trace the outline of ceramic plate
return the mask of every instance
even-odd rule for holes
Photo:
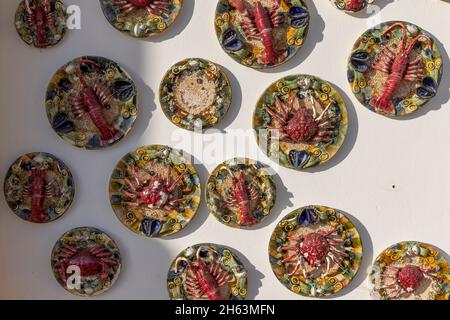
[[[172,24],[179,14],[182,6],[182,0],[100,0],[101,7],[108,22],[118,30],[139,38],[152,36],[160,33],[166,30]]]
[[[301,0],[219,0],[216,10],[215,23],[216,34],[222,47],[233,59],[242,64],[254,68],[265,68],[277,66],[291,59],[297,52],[303,44],[306,37],[309,25],[309,13],[306,4]]]
[[[363,255],[363,248],[358,231],[350,220],[343,213],[338,210],[322,206],[306,206],[291,212],[280,221],[272,234],[269,245],[269,256],[272,269],[279,281],[290,290],[301,295],[313,297],[322,297],[332,295],[340,291],[350,283],[360,268]]]
[[[409,22],[385,22],[365,32],[357,41],[353,47],[348,63],[348,77],[352,90],[359,101],[370,110],[386,116],[394,117],[410,114],[423,106],[436,95],[443,71],[441,54],[432,36],[417,26]]]
[[[263,94],[257,103],[253,118],[253,127],[256,133],[259,146],[271,159],[286,167],[299,170],[322,164],[332,158],[342,145],[346,136],[348,121],[345,103],[337,91],[328,83],[316,77],[307,75],[292,75],[281,79],[270,86]]]
[[[148,237],[157,237],[166,236],[178,232],[188,224],[194,216],[199,206],[201,191],[199,178],[196,170],[183,156],[182,152],[166,146],[154,145],[142,147],[124,156],[117,165],[112,174],[109,185],[110,200],[114,211],[121,222],[128,228],[138,234]]]
[[[228,226],[237,228],[248,227],[258,224],[269,214],[275,203],[276,195],[276,187],[268,168],[261,163],[247,158],[235,158],[224,162],[217,167],[212,173],[207,183],[206,200],[209,210],[218,220]]]
[[[229,80],[221,67],[207,60],[195,58],[191,58],[182,61],[173,66],[165,75],[160,86],[160,103],[165,114],[170,121],[179,127],[189,130],[201,130],[216,125],[227,113],[232,101],[232,89]]]
[[[173,300],[244,300],[247,293],[247,272],[244,266],[236,255],[227,247],[220,245],[208,243],[204,243],[191,246],[181,252],[172,263],[168,272],[167,283],[170,298]]]
[[[60,42],[65,34],[66,30],[66,10],[63,3],[59,0],[24,0],[20,2],[15,14],[15,26],[17,31],[24,42],[31,46],[38,48],[45,48],[54,46]]]
[[[63,234],[54,246],[51,257],[51,265],[54,276],[61,286],[71,293],[80,296],[93,296],[101,294],[111,288],[119,276],[121,268],[121,258],[119,250],[114,241],[105,233],[95,228],[89,227],[79,227],[71,230]]]
[[[137,91],[134,82],[126,72],[116,63],[105,58],[86,56],[74,59],[59,69],[53,77],[48,87],[46,97],[46,109],[48,118],[53,129],[65,140],[77,147],[88,149],[97,149],[106,147],[119,141],[130,131],[136,119],[138,110],[136,104]]]
[[[372,0],[330,0],[335,6],[337,8],[344,11],[349,12],[356,12],[360,11],[366,7],[368,3],[372,3],[374,1]]]
[[[404,241],[396,244],[383,251],[376,259],[370,272],[369,279],[371,287],[371,294],[374,298],[385,300],[391,299],[400,300],[449,300],[450,296],[450,273],[448,263],[440,253],[438,249],[428,244],[412,241]]]
[[[17,159],[11,166],[7,172],[4,184],[4,191],[6,200],[9,206],[17,216],[27,221],[38,223],[42,223],[54,221],[63,215],[68,209],[71,204],[74,197],[75,189],[72,174],[66,165],[60,160],[51,154],[40,152],[35,152],[26,154]]]

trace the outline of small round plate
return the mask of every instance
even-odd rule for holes
[[[116,143],[129,133],[136,119],[138,110],[136,105],[137,93],[136,87],[132,79],[117,63],[102,57],[84,56],[71,61],[59,69],[53,77],[48,87],[46,95],[46,111],[50,124],[60,137],[75,146],[87,149],[100,149]]]
[[[246,66],[257,69],[277,66],[287,61],[293,57],[304,43],[309,27],[309,13],[306,4],[301,0],[219,0],[216,10],[215,19],[215,26],[217,37],[224,51],[236,61]]]
[[[346,135],[348,123],[347,112],[345,104],[338,92],[327,82],[311,75],[292,75],[281,79],[270,86],[263,94],[257,103],[253,118],[253,125],[257,138],[258,143],[262,150],[273,160],[288,168],[299,170],[315,166],[324,163],[333,157],[342,145]]]
[[[436,95],[443,71],[441,54],[432,36],[417,26],[407,22],[394,21],[383,23],[365,32],[357,41],[353,47],[348,63],[348,80],[356,97],[367,109],[389,117],[403,116],[414,112],[424,105]]]
[[[280,221],[272,234],[269,245],[269,257],[272,270],[280,282],[291,291],[304,296],[317,297],[330,296],[340,291],[350,283],[360,268],[363,255],[363,248],[358,231],[350,220],[343,213],[338,210],[322,206],[306,206],[291,212]]]
[[[140,38],[149,37],[165,31],[175,20],[179,15],[182,5],[183,0],[99,0],[104,14],[109,23],[118,30],[131,36]]]
[[[362,10],[367,7],[368,3],[372,3],[374,1],[372,0],[330,0],[333,5],[337,8],[344,11],[349,12],[357,12]]]
[[[169,120],[176,125],[181,128],[189,130],[200,130],[214,126],[225,116],[229,109],[232,99],[232,88],[229,80],[221,67],[207,60],[196,58],[190,58],[182,61],[173,66],[165,75],[160,86],[160,101],[163,111]]]
[[[66,9],[63,3],[59,0],[24,0],[20,2],[15,14],[15,26],[17,31],[24,42],[31,46],[38,48],[46,48],[54,46],[60,42],[64,36],[67,30],[66,23]]]
[[[51,254],[51,265],[54,276],[60,285],[69,292],[75,295],[87,297],[98,295],[110,289],[116,281],[121,271],[121,258],[119,250],[115,242],[106,234],[100,230],[90,227],[79,227],[64,233],[56,243]]]
[[[250,227],[259,223],[269,214],[275,203],[276,195],[276,187],[268,168],[260,162],[245,158],[235,158],[224,162],[215,168],[210,177],[207,184],[206,197],[206,202],[210,211],[219,221],[228,226],[237,228]]]
[[[169,295],[171,300],[244,300],[247,293],[247,272],[243,264],[230,248],[220,245],[209,243],[203,243],[188,247],[179,254],[172,263],[169,270],[167,278],[167,284]]]
[[[369,276],[369,280],[371,287],[371,294],[373,298],[384,300],[450,300],[450,272],[448,263],[440,253],[439,250],[431,245],[414,241],[404,241],[391,246],[382,252],[376,259],[371,269]]]
[[[66,165],[60,160],[51,154],[40,152],[34,152],[23,155],[12,164],[7,173],[4,183],[4,193],[8,205],[15,214],[24,220],[36,223],[44,223],[53,221],[61,217],[68,209],[73,201],[75,190],[72,174]]]
[[[128,228],[135,233],[148,237],[163,237],[178,232],[186,226],[195,215],[199,205],[201,192],[199,177],[195,168],[183,156],[182,151],[175,150],[167,146],[154,145],[142,147],[124,156],[117,165],[111,176],[109,187],[111,205],[118,219]]]

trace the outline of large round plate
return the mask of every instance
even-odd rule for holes
[[[4,193],[8,205],[15,214],[24,220],[37,223],[44,223],[53,221],[61,217],[68,209],[71,204],[74,197],[75,189],[72,174],[66,165],[60,160],[51,154],[40,152],[36,152],[26,154],[18,158],[11,166],[7,172],[4,184]]]
[[[362,10],[367,7],[367,4],[373,2],[373,0],[330,0],[333,5],[337,8],[344,11],[349,12],[357,12]]]
[[[439,250],[431,245],[414,241],[404,241],[391,246],[382,252],[376,259],[371,269],[369,277],[372,298],[386,300],[393,299],[404,300],[449,300],[450,296],[450,272],[448,264],[444,257],[440,254]]]
[[[304,43],[309,27],[309,11],[303,0],[258,0],[219,0],[216,10],[215,21],[215,28],[218,39],[224,51],[236,61],[246,66],[259,69],[277,66],[287,61],[293,57]]]
[[[56,243],[51,254],[51,265],[54,276],[60,285],[70,293],[80,296],[96,296],[106,291],[111,288],[119,276],[121,268],[121,258],[119,250],[115,242],[106,234],[100,230],[90,227],[79,227],[64,233]]]
[[[281,79],[270,86],[263,94],[257,103],[253,118],[253,127],[256,132],[258,143],[262,150],[273,160],[288,168],[299,170],[315,166],[324,163],[333,157],[342,145],[346,135],[348,123],[347,112],[345,104],[338,92],[327,82],[311,75],[292,75]]]
[[[227,113],[231,104],[232,98],[232,88],[229,80],[221,67],[207,60],[196,58],[190,58],[177,63],[166,73],[160,85],[160,101],[163,111],[169,120],[176,125],[181,128],[189,130],[201,130],[216,125]]]
[[[315,297],[322,297],[332,295],[340,291],[350,283],[360,268],[363,255],[363,248],[358,231],[348,217],[338,210],[322,206],[307,206],[298,209],[285,216],[277,225],[271,237],[269,245],[269,257],[273,272],[281,283],[290,290],[301,295]]]
[[[174,260],[170,266],[167,278],[167,284],[169,295],[172,300],[244,300],[247,293],[247,272],[243,264],[230,248],[220,245],[209,243],[203,243],[188,247],[179,254]],[[217,286],[202,287],[201,282],[208,281],[205,275],[214,279],[211,283],[215,282]],[[202,278],[202,271],[196,276],[196,271],[206,266],[205,274]]]
[[[148,237],[157,237],[166,236],[178,232],[186,226],[194,216],[199,206],[201,191],[199,178],[196,169],[183,156],[181,151],[175,150],[167,146],[153,145],[142,147],[124,156],[117,165],[111,176],[109,187],[111,205],[118,219],[128,228],[135,233]]]
[[[348,63],[348,80],[356,97],[364,106],[370,110],[389,117],[403,116],[414,112],[427,103],[436,95],[443,71],[441,54],[436,43],[431,35],[417,26],[407,22],[395,21],[383,23],[366,31],[356,42],[353,47]],[[415,45],[408,49],[413,42],[416,38]]]
[[[207,184],[206,197],[206,202],[210,211],[219,221],[228,226],[238,228],[250,227],[259,223],[269,214],[275,203],[276,195],[276,187],[268,168],[263,163],[246,158],[234,158],[224,162],[215,168],[210,177]]]
[[[48,87],[46,95],[46,112],[51,125],[60,137],[77,147],[88,149],[97,149],[109,146],[117,142],[129,133],[136,119],[138,110],[136,105],[137,91],[134,82],[130,77],[117,63],[102,57],[87,56],[74,59],[59,69],[53,77]]]
[[[179,15],[182,5],[182,0],[100,0],[101,7],[108,22],[118,30],[134,37],[142,38],[155,35],[165,31],[174,21]]]

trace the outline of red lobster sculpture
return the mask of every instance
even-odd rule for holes
[[[80,84],[79,95],[70,97],[70,101],[72,105],[72,112],[77,120],[87,113],[99,132],[101,146],[111,143],[120,138],[121,132],[109,125],[102,110],[106,107],[113,97],[113,95],[107,86],[100,80],[96,80],[92,87],[88,84],[81,68],[82,64],[90,64],[96,66],[96,62],[82,58],[78,63],[77,74]]]
[[[389,74],[383,89],[381,95],[372,97],[369,104],[376,109],[390,114],[395,113],[395,107],[393,101],[393,96],[397,88],[400,84],[402,80],[411,81],[420,81],[423,76],[422,57],[420,54],[414,61],[409,61],[409,55],[419,40],[423,38],[430,42],[432,41],[428,36],[420,34],[413,38],[409,45],[407,43],[407,26],[403,23],[399,22],[391,25],[383,34],[384,37],[389,32],[398,27],[402,28],[402,42],[398,53],[396,54],[391,51],[388,47],[385,47],[372,66],[373,69]]]
[[[26,18],[27,22],[29,26],[34,32],[36,36],[35,45],[37,47],[42,48],[51,44],[47,36],[47,28],[53,29],[55,25],[55,12],[51,10],[51,0],[25,0]]]
[[[114,2],[120,9],[122,11],[126,14],[132,13],[140,9],[146,9],[149,14],[156,15],[160,15],[163,13],[167,12],[171,5],[168,0],[114,0]]]
[[[286,57],[281,54],[277,54],[274,43],[275,43],[273,35],[273,29],[282,25],[284,20],[283,16],[279,11],[279,0],[276,0],[274,5],[267,11],[263,6],[260,1],[256,2],[253,8],[253,12],[251,12],[247,9],[242,0],[229,0],[231,5],[237,9],[244,17],[243,28],[245,35],[249,38],[260,38],[264,48],[265,57],[261,60],[265,64],[273,64],[281,61]]]
[[[51,197],[55,194],[51,183],[46,183],[45,176],[46,178],[46,170],[42,168],[40,169],[32,168],[31,171],[31,184],[25,187],[25,196],[31,196],[31,213],[28,217],[28,220],[38,223],[46,222],[48,218],[44,213],[44,202],[46,197]]]

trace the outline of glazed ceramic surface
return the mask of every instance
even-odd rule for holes
[[[136,105],[137,95],[137,89],[132,79],[117,63],[102,57],[87,56],[74,59],[59,69],[53,77],[48,87],[46,95],[46,110],[49,121],[56,133],[66,141],[79,148],[92,149],[100,149],[116,143],[129,133],[136,119],[138,110]]]
[[[40,152],[35,152],[26,154],[17,159],[11,166],[8,171],[4,183],[4,188],[5,198],[9,206],[14,213],[21,218],[27,221],[38,223],[50,222],[59,218],[66,212],[71,204],[74,197],[75,189],[72,174],[66,165],[60,160],[51,154]]]
[[[100,0],[101,7],[108,22],[118,30],[134,37],[147,37],[155,35],[165,31],[170,26],[171,26],[179,14],[182,6],[182,0]]]
[[[221,67],[207,60],[195,58],[191,58],[182,61],[173,66],[165,75],[160,86],[160,101],[163,111],[169,120],[179,127],[189,130],[201,130],[216,125],[227,113],[232,101],[232,91],[230,82]]]
[[[343,144],[347,132],[348,120],[346,106],[338,92],[328,83],[316,77],[307,75],[292,75],[281,79],[270,86],[263,94],[257,103],[253,118],[253,125],[259,146],[271,159],[286,167],[299,170],[319,165],[331,159]]]
[[[24,0],[20,2],[15,14],[15,26],[17,31],[24,42],[31,46],[39,48],[45,48],[54,46],[60,42],[64,36],[66,31],[66,18],[67,20],[65,5],[59,0]]]
[[[148,237],[159,237],[168,235],[178,232],[188,224],[194,216],[199,206],[201,190],[199,178],[195,169],[183,156],[181,151],[175,150],[167,146],[155,145],[142,147],[124,156],[117,165],[112,174],[109,185],[110,200],[113,209],[120,221],[128,228],[138,234]]]
[[[269,168],[261,163],[247,158],[235,158],[224,162],[217,167],[212,173],[207,183],[206,200],[209,210],[219,221],[231,227],[241,228],[242,227],[249,227],[259,223],[269,214],[275,203],[276,195],[276,186],[272,178]]]
[[[340,291],[350,283],[360,268],[363,255],[363,248],[358,231],[348,217],[338,210],[322,206],[307,206],[296,210],[284,217],[277,225],[270,239],[269,248],[269,257],[273,272],[281,283],[290,290],[301,295],[315,297],[320,297],[332,295]]]
[[[438,249],[428,244],[412,241],[405,241],[393,245],[382,252],[376,259],[371,269],[369,277],[372,298],[386,300],[391,299],[406,300],[449,300],[450,294],[450,275],[448,263],[440,253]]]
[[[357,12],[367,7],[367,4],[373,2],[373,0],[330,0],[333,5],[337,8],[344,11],[349,12]]]
[[[436,95],[443,71],[441,55],[433,37],[428,33],[419,27],[407,22],[393,21],[395,22],[386,22],[368,30],[359,38],[353,47],[348,63],[348,80],[355,95],[360,102],[370,110],[386,116],[394,117],[406,115],[416,111],[427,103]]]
[[[236,255],[228,248],[224,246],[210,243],[204,243],[191,246],[182,251],[175,259],[170,266],[167,279],[167,284],[170,298],[173,300],[241,300],[245,299],[247,292],[247,272],[244,266]]]
[[[309,25],[309,14],[306,4],[301,0],[219,0],[216,11],[215,20],[215,28],[218,39],[222,47],[233,59],[242,64],[254,68],[265,68],[277,66],[287,61],[293,57],[304,43]]]
[[[60,239],[56,242],[51,255],[51,265],[54,276],[60,285],[70,293],[81,296],[93,296],[98,295],[110,289],[118,278],[121,268],[121,258],[119,250],[115,242],[106,234],[100,230],[90,227],[79,227],[71,230],[63,234]]]

